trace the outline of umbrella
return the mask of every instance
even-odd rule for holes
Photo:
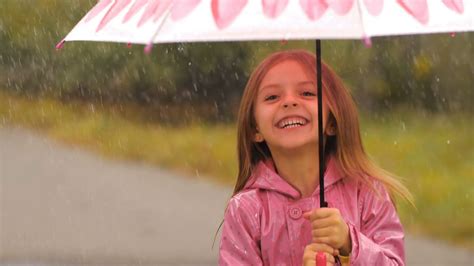
[[[145,44],[145,51],[150,53],[153,43],[247,40],[271,40],[316,39],[318,106],[318,135],[322,136],[322,120],[321,39],[362,39],[370,46],[370,37],[393,35],[472,31],[474,27],[474,2],[458,0],[292,0],[179,0],[101,0],[90,11],[57,46],[58,50],[67,41],[103,41]],[[324,197],[323,145],[321,140],[319,144],[320,176],[320,207],[327,207]]]

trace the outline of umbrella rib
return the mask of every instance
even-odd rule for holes
[[[158,34],[161,30],[168,18],[171,13],[173,6],[170,6],[170,7],[165,13],[163,17],[156,30],[152,36],[150,41],[147,45],[145,49],[145,51],[150,51],[153,44]]]
[[[360,24],[362,27],[362,35],[365,43],[367,43],[371,40],[370,39],[371,36],[367,34],[366,29],[366,24],[364,19],[362,10],[361,5],[361,1],[363,0],[357,0],[357,6],[359,14]]]

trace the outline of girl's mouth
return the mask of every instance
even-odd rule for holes
[[[306,125],[309,121],[306,119],[302,117],[292,116],[293,117],[288,117],[281,120],[277,123],[277,127],[281,129],[286,129],[300,127]]]

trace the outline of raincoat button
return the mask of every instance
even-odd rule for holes
[[[302,210],[300,208],[296,207],[289,209],[289,216],[293,219],[297,220],[297,219],[301,218],[302,214]]]

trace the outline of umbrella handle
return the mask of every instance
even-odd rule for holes
[[[326,266],[327,264],[326,260],[326,256],[325,253],[321,252],[317,252],[316,257],[316,266]]]

